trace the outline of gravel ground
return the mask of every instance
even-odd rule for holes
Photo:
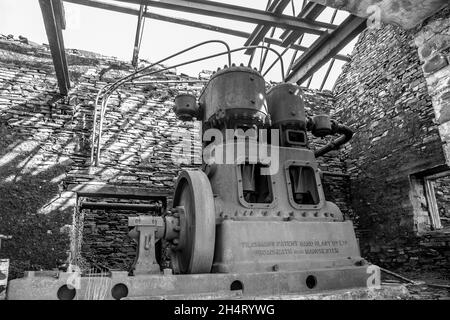
[[[413,272],[397,272],[402,276],[416,282],[416,284],[405,284],[411,296],[410,300],[450,300],[450,273],[426,272]],[[390,276],[383,276],[383,282],[392,283],[398,283],[399,280],[393,280],[394,278]]]

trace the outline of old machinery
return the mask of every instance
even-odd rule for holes
[[[201,169],[181,172],[176,183],[172,207],[160,217],[142,216],[129,218],[130,235],[138,241],[137,257],[132,276],[122,272],[111,272],[109,298],[169,297],[187,294],[204,294],[227,291],[238,291],[244,295],[255,296],[318,292],[337,289],[364,288],[370,283],[379,283],[379,273],[361,257],[352,223],[346,219],[336,204],[326,200],[316,157],[321,156],[348,141],[353,134],[351,129],[324,115],[306,116],[305,101],[301,87],[288,83],[281,83],[268,89],[265,80],[259,72],[249,67],[230,65],[214,73],[198,97],[182,94],[175,98],[174,110],[179,119],[185,121],[201,120],[203,137],[203,165]],[[61,273],[50,279],[36,281],[36,274],[10,282],[10,298],[30,297],[30,292],[40,292],[39,298],[55,299],[70,275]],[[171,268],[162,270],[156,258],[155,243],[164,240],[169,246]],[[340,135],[322,148],[313,151],[310,142],[311,134],[317,137]],[[68,297],[82,296],[90,280],[82,276],[75,294]]]
[[[209,137],[208,130],[215,129],[222,133],[221,148],[217,148],[219,142],[214,139],[215,149],[224,152],[223,159],[232,160],[225,163],[209,163],[204,165],[204,172],[195,172],[203,177],[202,184],[194,184],[189,188],[190,198],[181,207],[189,207],[189,216],[206,216],[199,208],[196,212],[194,199],[197,193],[211,204],[208,215],[214,217],[216,226],[215,249],[204,261],[204,269],[217,273],[241,273],[281,271],[288,272],[311,269],[351,267],[364,262],[359,253],[351,222],[345,220],[338,207],[325,199],[314,152],[309,149],[307,130],[312,131],[313,135],[320,137],[339,133],[344,134],[318,151],[322,155],[349,140],[352,134],[350,129],[323,115],[310,118],[306,116],[303,94],[300,87],[287,83],[276,85],[266,92],[264,79],[256,70],[242,66],[233,66],[221,70],[213,75],[199,98],[196,118],[201,120],[204,134]],[[244,141],[246,151],[250,150],[252,143],[259,147],[268,142],[270,147],[277,148],[277,157],[272,157],[270,165],[262,159],[249,160],[248,153],[245,161],[241,161],[236,153],[232,158],[227,153],[237,150],[239,132],[249,139]],[[175,195],[185,191],[187,184],[183,182],[176,186]],[[265,142],[259,134],[267,130],[268,140],[278,137],[278,141]],[[272,173],[264,174],[270,166],[278,167]],[[212,143],[205,140],[203,147],[207,148]],[[180,223],[181,231],[189,226]],[[186,239],[180,239],[181,248]],[[182,175],[194,174],[184,171]],[[208,229],[210,236],[215,233]],[[193,234],[200,232],[194,228]]]

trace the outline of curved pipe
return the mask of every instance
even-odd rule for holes
[[[315,156],[316,158],[322,156],[331,151],[336,150],[342,145],[350,141],[354,134],[353,130],[349,127],[338,122],[334,120],[332,120],[332,133],[330,134],[340,134],[342,135],[333,140],[323,147],[315,151]]]
[[[219,55],[228,54],[228,62],[231,66],[231,52],[229,45],[225,42],[221,40],[209,40],[197,44],[169,56],[160,60],[132,73],[131,74],[120,79],[114,83],[107,86],[111,86],[106,93],[114,91],[116,87],[120,85],[130,79],[134,79],[137,74],[149,69],[154,66],[162,63],[170,59],[182,54],[191,50],[210,43],[222,43],[228,50]],[[156,71],[160,73],[160,70]],[[144,74],[140,76],[145,76]],[[175,67],[170,67],[173,68]]]
[[[164,71],[182,66],[201,61],[217,57],[224,54],[228,52],[222,52],[220,53],[219,53],[200,58],[192,60],[182,63],[168,67],[148,73],[147,74],[139,75],[133,78],[133,80],[148,76]],[[230,50],[230,54],[231,53],[248,49],[259,48],[265,48],[270,50],[276,54],[279,58],[282,74],[282,79],[283,83],[285,81],[284,72],[284,63],[283,63],[281,55],[274,49],[266,46],[258,45],[253,45],[251,46],[245,46],[238,48]]]
[[[137,74],[153,66],[169,59],[175,56],[197,47],[204,44],[212,42],[223,42],[220,40],[210,40],[197,45],[191,47],[159,61],[144,68],[115,82],[116,83],[112,84],[105,94],[107,96],[106,103],[102,102],[101,113],[100,126],[97,141],[96,159],[95,164],[98,165],[100,156],[100,143],[102,132],[102,126],[103,118],[105,114],[109,98],[109,97],[119,86],[123,84],[130,79],[133,80],[148,76],[178,67],[201,61],[209,59],[226,54],[228,54],[231,58],[231,53],[248,49],[257,48],[265,48],[275,53],[278,57],[280,62],[282,78],[283,82],[285,81],[284,74],[284,64],[281,55],[275,50],[267,46],[257,45],[249,46],[245,46],[231,50],[188,61],[188,62],[181,63],[168,67],[163,68],[149,73],[138,75]],[[94,145],[94,139],[91,144]],[[105,96],[104,95],[103,100],[105,100]],[[98,109],[96,107],[95,111]],[[96,117],[96,114],[93,115]]]
[[[100,96],[104,90],[105,94],[112,93],[118,86],[130,79],[133,79],[133,76],[163,62],[191,50],[210,43],[220,43],[224,45],[227,50],[225,53],[228,53],[228,62],[231,67],[231,51],[229,45],[225,41],[219,40],[209,40],[197,44],[176,53],[160,60],[157,62],[143,68],[127,76],[120,79],[112,84],[107,85],[100,89],[96,97],[94,109],[94,120],[93,125],[92,144],[93,147],[95,143],[96,130],[97,112],[97,108]],[[91,148],[91,164],[94,159],[94,148]],[[102,103],[100,116],[104,115],[104,108],[107,108]],[[101,125],[100,123],[99,135],[98,140],[102,139],[101,138]],[[98,154],[97,156],[96,165],[98,165]]]

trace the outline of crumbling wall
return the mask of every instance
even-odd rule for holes
[[[376,30],[366,30],[360,37],[353,52],[351,62],[345,65],[334,90],[336,100],[335,117],[355,129],[356,133],[349,146],[343,150],[351,180],[352,206],[359,221],[360,242],[363,255],[373,262],[390,268],[403,267],[415,268],[420,265],[425,268],[447,268],[450,257],[448,251],[449,240],[445,237],[439,239],[440,247],[436,248],[436,239],[432,235],[417,236],[420,229],[429,222],[426,204],[413,189],[414,178],[429,170],[435,170],[446,165],[446,160],[433,105],[415,42],[417,30],[407,32],[397,27],[388,25]]]
[[[128,238],[127,217],[136,212],[112,210],[77,210],[77,186],[85,184],[98,184],[105,183],[116,186],[129,186],[173,193],[173,186],[180,169],[199,165],[175,163],[172,155],[181,139],[179,133],[193,136],[198,151],[199,135],[199,124],[178,121],[172,111],[174,96],[180,92],[198,93],[202,85],[181,83],[125,86],[112,96],[104,124],[101,167],[91,167],[90,159],[94,102],[98,89],[133,71],[131,65],[115,59],[77,50],[66,50],[72,89],[67,97],[60,97],[49,50],[46,46],[0,37],[0,233],[14,236],[12,240],[5,241],[0,251],[0,257],[11,258],[11,277],[20,276],[24,270],[50,269],[67,266],[68,251],[81,250],[81,256],[94,266],[125,270],[134,258],[134,245]],[[351,215],[348,200],[348,181],[341,158],[328,155],[321,160],[323,170],[337,175],[324,174],[324,187],[328,198],[338,203],[347,215]],[[306,91],[309,114],[329,113],[334,103],[333,95]],[[82,244],[78,238],[69,239],[67,233],[61,232],[61,227],[72,224],[83,238]],[[158,77],[165,80],[196,80],[194,78],[168,71]],[[316,140],[317,145],[325,143]]]
[[[450,228],[450,176],[446,176],[441,178],[436,179],[435,184],[435,194],[437,202],[440,219],[442,226],[446,229]]]
[[[450,165],[450,7],[447,7],[434,16],[427,20],[422,28],[415,34],[415,43],[418,48],[419,57],[423,64],[423,70],[427,84],[428,91],[432,99],[436,119],[443,144],[447,165]]]

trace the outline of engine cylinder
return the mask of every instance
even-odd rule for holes
[[[256,71],[250,68],[241,66],[238,67],[234,66],[222,70],[213,75],[207,86],[200,97],[199,102],[204,114],[204,121],[209,122],[212,127],[217,127],[223,124],[228,128],[261,126],[265,123],[267,115],[267,107],[264,78]]]
[[[284,83],[275,86],[269,90],[267,97],[268,109],[272,122],[272,126],[277,126],[281,124],[294,123],[297,125],[298,129],[306,129],[306,117],[303,98],[301,88],[290,83]]]
[[[270,89],[267,95],[268,107],[269,112],[272,122],[271,128],[279,130],[280,144],[281,146],[290,147],[307,147],[306,122],[306,116],[302,91],[299,87],[290,83],[283,83],[277,85]]]

